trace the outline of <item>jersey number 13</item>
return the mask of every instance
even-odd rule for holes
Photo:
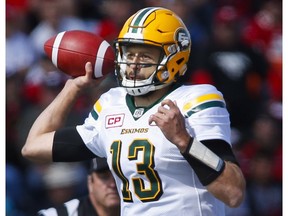
[[[121,168],[120,159],[121,156],[122,142],[119,140],[112,143],[110,151],[112,155],[112,166],[114,171],[118,177],[122,180],[123,184],[122,193],[124,202],[133,202],[131,191],[129,189],[130,182],[133,182],[134,190],[136,195],[142,202],[146,202],[155,201],[159,199],[163,193],[162,185],[161,180],[157,172],[154,168],[155,167],[154,160],[155,147],[148,140],[144,139],[140,139],[138,140],[134,140],[130,145],[128,151],[128,159],[131,161],[138,160],[139,152],[143,152],[143,159],[141,163],[136,163],[136,167],[137,173],[144,176],[148,179],[150,186],[146,188],[144,182],[143,178],[137,178],[127,179],[124,175]]]

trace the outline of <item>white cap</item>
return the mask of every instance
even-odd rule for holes
[[[80,165],[79,164],[61,163],[54,163],[50,165],[49,165],[47,169],[44,173],[43,178],[44,183],[47,188],[54,188],[67,187],[75,185],[79,183],[80,183],[83,178],[83,171]]]

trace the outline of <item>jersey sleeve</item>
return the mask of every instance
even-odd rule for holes
[[[218,91],[214,86],[208,85],[198,85],[193,91],[197,94],[188,95],[183,105],[182,110],[184,114],[186,121],[186,126],[190,134],[195,137],[200,141],[205,140],[209,140],[218,139],[223,140],[230,144],[231,137],[230,120],[229,114],[227,110],[225,101],[221,92]]]
[[[103,146],[103,143],[101,143],[101,131],[102,133],[101,127],[104,123],[105,119],[102,114],[103,109],[107,108],[108,107],[109,109],[110,104],[111,94],[109,92],[105,93],[97,100],[89,114],[82,125],[78,125],[76,128],[83,141],[87,147],[89,149],[96,155],[100,157],[107,157],[105,149]]]

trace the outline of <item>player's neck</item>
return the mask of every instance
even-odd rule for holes
[[[170,86],[165,87],[165,88],[154,91],[152,91],[144,95],[136,96],[134,98],[134,103],[136,107],[147,107],[154,103],[167,93],[171,87],[172,86]]]

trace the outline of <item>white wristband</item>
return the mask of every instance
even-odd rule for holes
[[[191,138],[193,139],[192,144],[188,152],[189,154],[202,162],[211,168],[218,172],[220,171],[223,165],[224,161],[208,148],[195,138]]]

